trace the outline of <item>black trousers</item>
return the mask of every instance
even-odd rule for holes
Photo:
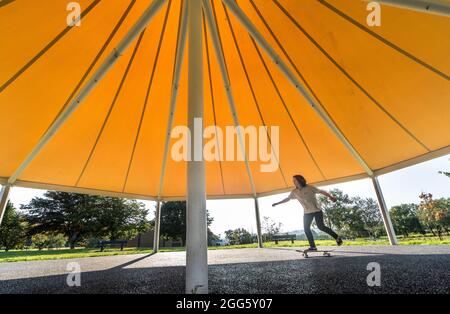
[[[304,231],[309,243],[310,247],[315,247],[315,244],[313,235],[310,228],[312,223],[313,219],[315,219],[317,227],[322,231],[328,234],[334,238],[334,239],[338,239],[338,235],[330,228],[326,226],[325,226],[324,222],[323,213],[322,211],[312,213],[304,214]]]

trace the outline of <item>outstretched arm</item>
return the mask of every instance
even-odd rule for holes
[[[292,198],[288,197],[284,199],[279,202],[274,203],[273,202],[272,207],[274,207],[281,204],[285,203],[291,200],[291,199]]]
[[[326,191],[322,190],[320,190],[317,192],[327,197],[334,202],[338,201],[337,200],[336,198]]]

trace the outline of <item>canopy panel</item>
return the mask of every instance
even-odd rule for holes
[[[382,6],[382,26],[370,27],[366,25],[367,9],[363,1],[313,0],[238,0],[238,4],[258,30],[316,99],[369,167],[376,172],[394,169],[450,152],[450,87],[449,83],[450,63],[450,18]],[[170,153],[163,173],[163,158],[181,16],[182,1],[173,0],[167,2],[143,32],[121,57],[117,63],[21,174],[15,184],[33,187],[151,199],[159,196],[165,199],[184,198],[186,191],[186,163],[172,160]],[[151,0],[129,1],[80,0],[83,15],[80,27],[67,27],[67,1],[38,2],[16,0],[0,6],[0,36],[2,43],[0,54],[0,144],[0,176],[4,182],[12,176],[45,132],[150,4]],[[257,194],[264,195],[292,188],[291,175],[302,173],[311,183],[320,184],[349,180],[367,176],[364,169],[265,53],[221,1],[213,1],[212,5],[241,126],[263,126],[279,128],[279,168],[273,172],[261,172],[262,161],[250,161],[251,174]],[[204,22],[204,72],[205,126],[215,125],[225,132],[227,126],[233,126],[233,120],[210,34]],[[248,197],[254,195],[244,161],[213,161],[206,163],[207,196],[213,198]],[[173,127],[187,125],[187,60],[184,58]],[[171,147],[178,140],[170,139]]]

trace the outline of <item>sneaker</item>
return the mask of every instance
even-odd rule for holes
[[[307,251],[317,251],[317,248],[315,247],[311,247],[306,250]]]
[[[340,246],[343,244],[343,241],[339,236],[336,240],[337,245]]]

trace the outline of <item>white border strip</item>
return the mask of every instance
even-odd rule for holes
[[[48,184],[21,180],[17,180],[14,186],[21,187],[45,190],[54,190],[66,192],[80,193],[134,199],[144,200],[157,201],[157,196],[151,196],[142,194],[124,193],[112,191],[75,187],[53,184]],[[377,176],[385,174],[405,168],[450,154],[450,146],[448,146],[416,157],[376,170],[375,173]],[[361,173],[350,176],[332,179],[331,180],[316,182],[311,182],[316,186],[323,186],[348,182],[361,179],[370,178],[367,174]],[[254,199],[254,194],[230,194],[228,195],[211,195],[207,196],[207,200],[234,199]],[[256,197],[264,197],[289,192],[294,188],[286,188],[273,190],[271,191],[258,193]],[[160,198],[163,201],[185,200],[185,196],[168,196]],[[5,177],[0,177],[0,184],[6,185],[8,179]]]

